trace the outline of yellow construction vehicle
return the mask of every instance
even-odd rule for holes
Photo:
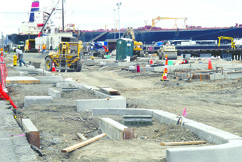
[[[220,47],[221,41],[221,39],[224,39],[231,40],[231,48],[234,49],[235,49],[235,42],[234,42],[232,37],[221,36],[217,38],[219,39],[218,47]]]
[[[133,54],[139,56],[139,57],[143,57],[144,55],[143,47],[143,43],[141,42],[137,42],[135,39],[135,37],[134,32],[132,27],[129,28],[128,26],[127,30],[123,35],[124,38],[129,38],[133,40],[134,42]]]
[[[79,42],[61,42],[58,47],[58,51],[55,53],[51,53],[45,57],[45,69],[49,71],[52,71],[53,62],[57,70],[64,71],[70,70],[78,72],[80,72],[82,68],[82,59],[80,55],[80,46]]]
[[[27,39],[25,42],[24,51],[27,52],[37,52],[37,50],[35,48],[35,39]]]

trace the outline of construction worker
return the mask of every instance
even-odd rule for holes
[[[16,51],[18,55],[19,65],[21,68],[23,62],[24,66],[28,66],[27,65],[23,59],[23,54],[22,50],[18,49]]]
[[[46,46],[43,42],[42,49],[42,54],[45,52]]]

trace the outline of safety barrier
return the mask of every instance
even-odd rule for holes
[[[5,100],[9,101],[12,106],[17,109],[16,105],[15,105],[10,97],[6,92],[5,90],[6,88],[5,86],[6,80],[8,73],[6,65],[4,62],[3,52],[1,52],[0,59],[0,100]]]

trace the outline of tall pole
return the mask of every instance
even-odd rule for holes
[[[62,0],[62,29],[64,33],[64,0]]]
[[[123,2],[119,2],[117,3],[118,9],[118,17],[119,21],[118,19],[119,23],[119,40],[120,38],[120,17],[119,10],[122,3]]]
[[[115,13],[116,9],[112,10],[114,11],[114,39],[116,39],[116,35],[115,30],[116,32],[115,25],[115,20],[116,22],[115,17]]]

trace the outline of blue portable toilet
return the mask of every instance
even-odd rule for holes
[[[122,39],[118,39],[116,45],[116,60],[121,60],[126,59],[127,55],[128,56],[132,57],[133,55],[133,51],[134,43],[132,39],[126,38],[120,38]]]

